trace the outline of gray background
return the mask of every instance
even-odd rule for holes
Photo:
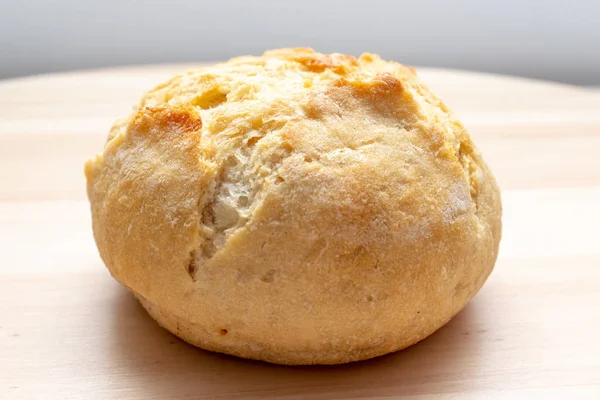
[[[600,0],[571,1],[549,0],[460,1],[310,0],[238,0],[188,1],[66,0],[62,1],[24,0],[0,1],[0,78],[67,70],[133,64],[223,60],[240,54],[259,54],[269,48],[299,46],[309,46],[323,52],[340,52],[357,55],[367,50],[412,65],[456,68],[524,76],[587,85],[600,85]]]

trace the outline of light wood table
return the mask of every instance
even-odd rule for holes
[[[98,256],[92,237],[82,169],[83,161],[100,150],[114,117],[127,114],[141,93],[187,65],[127,68],[41,76],[0,82],[0,399],[135,399],[258,398],[376,398],[399,397],[447,399],[517,398],[600,399],[600,94],[568,86],[489,75],[422,69],[421,76],[460,114],[503,188],[504,233],[497,267],[484,288],[457,317],[431,337],[407,350],[373,360],[335,367],[285,367],[247,361],[194,349],[158,327],[127,292],[111,279]]]

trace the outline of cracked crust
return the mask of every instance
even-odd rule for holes
[[[114,278],[134,292],[146,309],[162,326],[200,348],[284,364],[333,364],[369,358],[407,347],[432,333],[457,313],[480,288],[494,266],[500,238],[501,205],[497,185],[466,131],[446,106],[419,81],[414,70],[367,53],[359,58],[337,54],[323,55],[308,49],[284,49],[265,53],[262,57],[241,57],[207,68],[178,75],[145,94],[132,115],[115,123],[103,152],[88,162],[85,168],[92,211],[94,233],[101,256]]]

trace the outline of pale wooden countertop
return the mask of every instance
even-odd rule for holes
[[[127,113],[140,94],[175,72],[190,66],[170,66],[127,68],[43,76],[0,82],[0,399],[155,399],[303,397],[308,398],[414,397],[444,399],[519,398],[537,395],[543,398],[600,398],[600,94],[562,85],[487,75],[422,69],[421,76],[460,114],[503,188],[504,229],[500,255],[493,275],[477,297],[448,325],[423,342],[403,352],[360,363],[334,367],[291,368],[247,361],[197,350],[159,328],[128,293],[111,279],[97,254],[92,237],[82,169],[83,161],[101,149],[112,120]]]

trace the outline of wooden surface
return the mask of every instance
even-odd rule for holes
[[[549,398],[600,399],[600,94],[566,86],[495,76],[431,70],[421,70],[422,77],[459,113],[493,170],[503,191],[504,231],[496,269],[483,289],[455,319],[428,339],[408,350],[373,360],[336,367],[284,367],[242,360],[197,350],[159,328],[128,293],[111,279],[99,258],[92,237],[82,169],[84,160],[100,150],[113,119],[126,114],[142,92],[187,65],[119,69],[45,76],[0,82],[0,399],[93,399],[292,398],[381,398],[405,396],[416,399]]]

